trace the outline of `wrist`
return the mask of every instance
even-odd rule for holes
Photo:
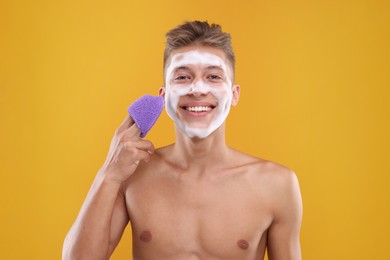
[[[104,169],[101,169],[98,174],[100,180],[102,184],[106,184],[110,186],[117,187],[119,188],[122,185],[123,181],[122,179],[118,178],[115,174],[108,171]]]

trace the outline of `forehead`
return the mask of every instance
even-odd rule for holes
[[[201,51],[196,50],[192,50],[190,51],[178,53],[173,55],[171,59],[170,67],[174,66],[175,67],[179,66],[192,65],[208,65],[224,67],[226,66],[224,60],[220,57],[219,56],[212,53]]]
[[[209,47],[184,47],[173,51],[169,59],[168,58],[168,63],[166,67],[166,75],[170,75],[175,68],[183,66],[194,65],[200,65],[215,66],[219,67],[229,74],[231,73],[231,69],[223,51],[215,48]]]

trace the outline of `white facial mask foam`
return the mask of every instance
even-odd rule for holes
[[[191,51],[179,53],[172,56],[171,62],[166,71],[165,94],[165,105],[167,113],[181,130],[189,137],[205,138],[222,125],[229,113],[232,99],[231,80],[230,82],[228,68],[222,58],[216,55],[207,52]],[[205,94],[211,93],[217,104],[214,112],[215,114],[209,125],[205,127],[191,127],[180,119],[177,114],[178,106],[180,97],[190,94],[195,92]],[[221,83],[217,86],[211,86],[202,80],[198,80],[187,85],[171,83],[174,70],[180,66],[197,65],[218,66],[224,71],[226,78],[226,82]]]

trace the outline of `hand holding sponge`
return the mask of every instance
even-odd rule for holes
[[[164,106],[164,98],[161,96],[144,95],[132,103],[128,108],[128,112],[131,117],[135,123],[141,131],[140,137],[142,138],[145,137],[148,132],[156,122],[162,111]]]

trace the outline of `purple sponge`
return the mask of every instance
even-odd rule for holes
[[[132,118],[141,131],[140,137],[142,138],[145,137],[148,132],[153,126],[160,115],[163,109],[164,105],[164,98],[161,96],[144,95],[135,101],[129,106],[128,110],[129,114]]]

